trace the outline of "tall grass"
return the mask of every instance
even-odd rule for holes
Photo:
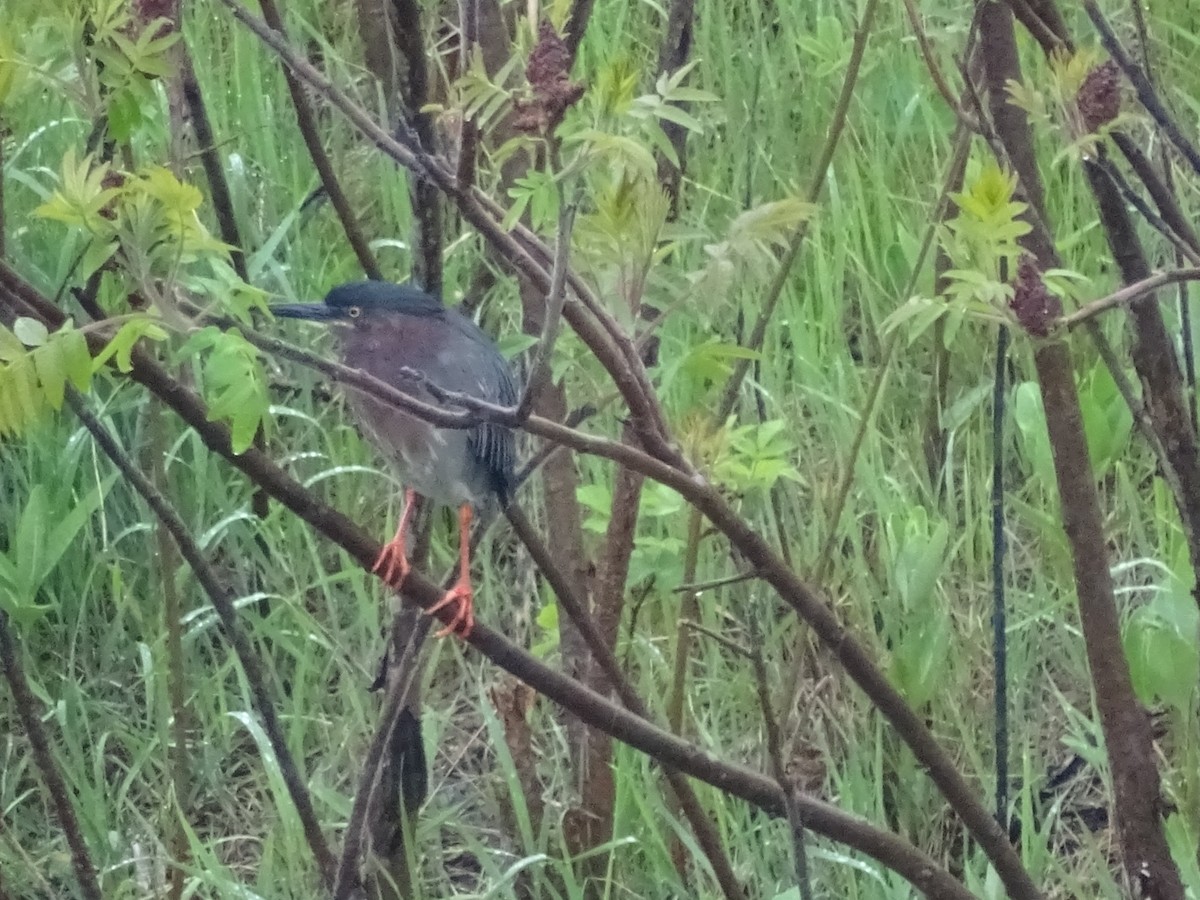
[[[941,633],[946,643],[932,655],[927,719],[983,792],[991,782],[989,410],[992,332],[964,327],[952,347],[948,466],[943,485],[930,484],[920,446],[932,351],[920,341],[898,354],[858,462],[848,510],[835,525],[827,513],[881,355],[880,323],[899,303],[939,189],[954,121],[935,95],[898,11],[890,9],[873,37],[845,139],[826,182],[824,199],[755,373],[769,417],[786,420],[799,480],[782,490],[784,536],[802,571],[811,570],[831,527],[838,532],[825,590],[843,617],[887,655]],[[194,581],[181,574],[191,734],[189,795],[171,794],[167,757],[171,736],[161,592],[148,514],[72,420],[61,417],[0,448],[0,547],[37,484],[61,511],[100,487],[106,500],[41,590],[50,612],[20,638],[105,885],[114,897],[149,897],[161,888],[165,836],[175,821],[186,823],[193,897],[317,898],[318,880],[239,672]],[[166,471],[172,497],[238,594],[284,712],[289,741],[331,831],[344,821],[377,703],[367,691],[388,607],[378,585],[277,507],[262,522],[249,515],[250,487],[184,432],[173,439]],[[1071,572],[1035,409],[1022,401],[1029,360],[1017,352],[1009,432],[1009,627],[1015,812],[1024,862],[1054,896],[1121,897],[1108,871],[1108,835],[1081,827],[1077,809],[1101,803],[1105,773],[1074,608]],[[683,225],[706,237],[682,242],[653,283],[695,267],[744,206],[793,194],[806,179],[840,84],[856,11],[845,3],[697,2],[694,84],[718,95],[691,147]],[[423,897],[583,897],[558,826],[575,797],[563,733],[545,701],[530,713],[546,815],[531,821],[488,691],[498,673],[448,640],[434,646],[425,689],[431,795],[417,832]],[[330,210],[302,208],[315,183],[276,62],[214,4],[190,5],[186,32],[222,146],[255,283],[286,298],[312,297],[358,275]],[[938,857],[954,858],[980,896],[1000,896],[997,883],[913,760],[834,665],[817,650],[796,658],[797,624],[762,586],[749,581],[703,594],[703,624],[717,630],[750,616],[764,623],[767,657],[806,666],[796,703],[795,764],[806,789],[866,818],[895,827]],[[397,511],[389,476],[349,424],[342,402],[304,370],[276,367],[274,451],[333,504],[384,534]],[[90,124],[67,90],[20,96],[5,113],[11,136],[4,169],[9,258],[51,292],[67,282],[78,250],[55,224],[33,217],[67,148],[83,146]],[[1135,442],[1113,450],[1102,482],[1122,602],[1129,610],[1186,578],[1186,551],[1150,458]],[[692,842],[645,757],[623,747],[616,755],[617,812],[606,897],[717,896],[707,872],[685,883],[671,861],[672,841]],[[0,757],[0,867],[13,897],[69,897],[70,864],[5,699]],[[665,695],[683,518],[652,490],[633,570],[655,571],[621,651],[643,696]],[[698,741],[727,758],[768,767],[752,677],[744,661],[701,638],[687,711]],[[408,274],[408,189],[403,175],[324,111],[327,142],[390,277]],[[478,586],[480,614],[554,659],[558,651],[530,563],[499,528]],[[751,895],[783,900],[793,882],[786,826],[705,789],[702,794]],[[654,4],[597,4],[578,64],[584,82],[619,55],[652,72],[662,14]],[[290,29],[335,79],[375,105],[357,56],[350,6],[303,2],[288,9]],[[1068,263],[1091,277],[1096,296],[1114,283],[1078,174],[1065,164],[1049,175],[1050,203]],[[664,369],[713,331],[732,339],[739,310],[752,322],[770,272],[760,272],[670,318],[661,334]],[[871,900],[912,896],[904,881],[840,847],[815,841],[811,857],[819,896]],[[1162,3],[1151,23],[1180,107],[1195,109],[1192,12]],[[942,525],[949,535],[933,593],[913,610],[901,606],[906,553]],[[147,410],[139,392],[112,380],[99,389],[104,418],[135,454],[142,445]],[[1194,834],[1200,827],[1194,739],[1168,748],[1166,782]],[[31,29],[23,53],[45,64],[44,83],[72,83],[61,37],[45,22]],[[683,380],[664,391],[670,416],[684,423],[713,399]],[[461,291],[480,247],[470,234],[449,245],[446,283]],[[166,139],[165,97],[133,148],[138,160],[160,159]],[[944,3],[933,36],[946,58],[960,46],[965,16]],[[485,313],[495,329],[517,331],[516,292],[502,286]],[[1069,790],[1040,798],[1048,777],[1078,753],[1090,766]],[[719,540],[704,541],[698,578],[727,576],[735,565]],[[585,484],[607,484],[609,467],[581,459]],[[743,504],[767,534],[774,528],[760,496]],[[437,528],[434,560],[450,564],[449,530]],[[1085,388],[1102,377],[1086,351],[1078,367]],[[1109,398],[1100,386],[1083,397],[1102,413]],[[781,666],[772,689],[792,683]]]

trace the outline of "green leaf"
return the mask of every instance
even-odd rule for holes
[[[48,330],[40,321],[26,317],[18,317],[13,324],[13,334],[27,347],[40,347],[45,343],[48,337]]]
[[[22,600],[31,603],[40,583],[38,575],[42,570],[42,557],[44,552],[47,511],[46,486],[38,483],[32,488],[12,539],[12,554],[16,569],[17,592]]]
[[[943,300],[919,296],[914,296],[892,312],[883,322],[882,329],[885,334],[907,325],[906,332],[909,344],[913,342],[947,312],[948,304]]]
[[[898,687],[913,706],[920,707],[929,702],[942,686],[943,675],[950,657],[950,618],[942,614],[926,620],[907,632],[904,637],[896,646],[892,662],[892,674]]]
[[[19,412],[16,406],[15,391],[13,385],[13,379],[7,367],[0,367],[0,436],[16,433],[19,429],[18,417]]]
[[[1185,635],[1170,626],[1150,609],[1144,607],[1135,610],[1125,629],[1123,643],[1135,691],[1142,702],[1149,705],[1160,699],[1182,712],[1189,711],[1200,673],[1200,653],[1194,635]]]
[[[904,543],[897,556],[894,575],[898,591],[907,609],[916,611],[928,608],[933,597],[935,587],[945,564],[945,555],[949,537],[949,529],[946,522],[940,520],[930,529],[923,509],[916,507],[912,518],[907,524]]]
[[[72,385],[82,392],[89,390],[93,369],[93,361],[85,336],[79,331],[73,329],[61,333],[57,340],[61,346],[64,369]]]
[[[37,379],[32,357],[28,355],[9,364],[12,389],[18,411],[16,430],[22,430],[38,418],[42,408],[42,394]]]
[[[755,360],[761,357],[757,351],[736,344],[721,342],[715,339],[709,339],[692,348],[681,361],[680,371],[696,379],[706,378],[717,379],[723,377],[733,370],[728,361],[742,359]]]
[[[47,202],[35,209],[34,214],[45,218],[49,218],[97,234],[111,233],[111,225],[100,213],[120,193],[117,189],[104,187],[105,180],[111,170],[107,164],[94,165],[89,155],[79,161],[73,148],[67,151],[63,158],[58,189]]]
[[[8,362],[25,355],[27,351],[25,345],[11,332],[2,326],[0,326],[0,362]]]
[[[66,377],[66,363],[64,355],[64,341],[55,339],[33,353],[33,359],[36,371],[45,399],[55,411],[61,409],[65,391]]]
[[[1053,460],[1041,398],[1037,383],[1025,382],[1016,387],[1013,397],[1012,408],[1014,419],[1017,425],[1023,454],[1045,487],[1052,490],[1056,484]]]
[[[1087,441],[1094,469],[1099,476],[1124,455],[1133,428],[1133,417],[1128,405],[1123,399],[1107,366],[1098,364],[1087,379],[1080,385],[1079,398]]]
[[[86,496],[72,504],[66,514],[51,527],[45,539],[42,567],[38,580],[39,586],[59,562],[76,538],[79,532],[100,506],[117,477],[115,472],[90,491]]]
[[[558,624],[558,608],[556,603],[548,603],[543,605],[535,620],[538,626],[545,631],[552,632],[557,634]]]
[[[123,143],[128,140],[143,121],[141,102],[132,89],[125,87],[112,92],[109,97],[108,108],[108,124],[110,135],[115,141]]]
[[[119,246],[119,242],[115,240],[93,240],[88,245],[80,261],[80,279],[87,279],[108,262],[116,252]]]
[[[242,453],[251,446],[258,429],[268,427],[269,401],[257,351],[236,329],[225,332],[209,327],[193,337],[196,346],[209,345],[210,349],[204,360],[205,398],[209,404],[208,417],[210,421],[224,421],[230,426],[232,450],[236,453]]]
[[[507,359],[512,359],[539,343],[539,338],[535,336],[518,332],[514,332],[501,336],[497,341],[497,346],[501,354]]]
[[[148,315],[131,319],[122,325],[92,362],[92,368],[95,372],[110,359],[115,357],[118,370],[124,373],[129,372],[132,366],[131,355],[134,347],[142,337],[157,341],[166,340],[168,336],[165,330]]]

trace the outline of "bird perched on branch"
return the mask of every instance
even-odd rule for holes
[[[368,280],[334,287],[320,303],[272,305],[275,316],[326,323],[338,328],[344,365],[363,371],[412,396],[437,405],[427,385],[498,405],[513,406],[518,402],[518,388],[510,368],[493,341],[473,321],[415,287]],[[481,509],[494,500],[506,505],[512,485],[515,450],[512,430],[485,422],[466,429],[441,428],[352,388],[347,397],[366,434],[394,465],[406,489],[397,534],[383,549],[372,570],[399,591],[410,569],[406,546],[406,533],[417,493],[436,503],[455,506],[459,509],[460,564],[458,580],[429,613],[451,606],[455,608],[450,624],[438,633],[468,636],[473,628],[473,591],[470,578],[469,537],[473,509]]]

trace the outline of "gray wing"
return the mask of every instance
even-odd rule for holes
[[[513,479],[515,462],[515,436],[512,430],[506,427],[490,423],[483,423],[472,430],[468,442],[478,461],[487,468],[493,487],[503,503],[507,502]],[[515,406],[519,400],[519,388],[508,363],[493,346],[494,358],[490,360],[493,376],[491,384],[495,386],[494,396],[485,398],[489,402],[508,407]]]
[[[496,405],[512,407],[520,400],[520,390],[511,368],[491,339],[471,321],[454,310],[447,310],[447,317],[461,338],[464,351],[470,353],[470,373],[449,380],[466,382],[457,385],[446,383],[440,385],[449,390],[455,390]],[[478,462],[486,469],[492,486],[503,502],[507,501],[513,478],[515,462],[515,435],[510,428],[490,423],[483,423],[470,430],[468,446]]]

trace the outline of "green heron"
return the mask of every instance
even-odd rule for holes
[[[321,303],[272,305],[274,315],[338,325],[344,363],[428,402],[438,402],[405,369],[416,371],[438,388],[508,407],[518,402],[518,387],[510,369],[493,341],[471,320],[415,287],[368,280],[334,287]],[[470,576],[469,535],[473,507],[482,508],[495,497],[505,505],[513,482],[514,436],[509,428],[485,422],[468,429],[440,428],[351,388],[347,397],[366,432],[395,466],[405,486],[403,510],[394,539],[384,546],[372,570],[398,591],[410,570],[406,547],[406,533],[417,493],[438,504],[458,506],[460,549],[458,580],[429,613],[454,605],[456,609],[449,625],[437,634],[470,635],[474,622]]]

